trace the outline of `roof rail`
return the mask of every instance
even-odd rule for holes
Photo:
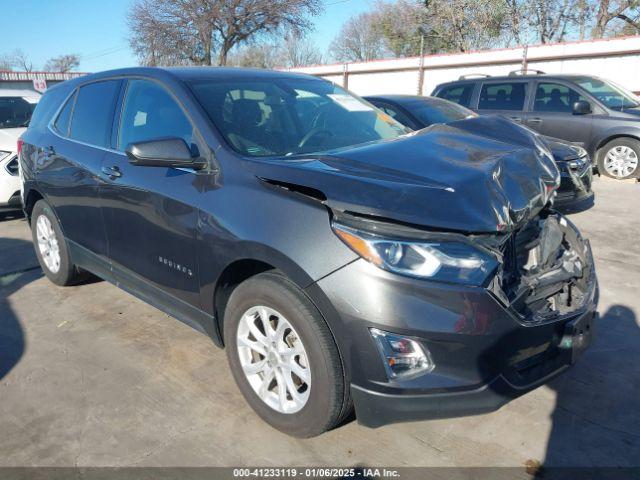
[[[530,72],[537,75],[544,74],[546,73],[542,71],[534,69],[520,69],[518,70],[510,71],[509,76],[526,75]]]
[[[475,77],[482,78],[487,78],[491,76],[491,75],[479,73],[470,73],[472,74],[461,75],[459,78],[459,80],[464,80]]]

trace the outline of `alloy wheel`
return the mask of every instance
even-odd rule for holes
[[[624,178],[633,174],[636,170],[638,166],[638,156],[632,148],[624,145],[619,145],[612,148],[606,153],[604,161],[604,166],[607,173],[616,178]]]
[[[289,321],[281,314],[275,310],[265,306],[256,306],[246,310],[239,323],[236,337],[239,358],[244,375],[258,397],[271,408],[283,414],[292,414],[301,410],[308,402],[311,385],[311,374],[307,353],[301,339]]]

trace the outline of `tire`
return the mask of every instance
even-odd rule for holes
[[[335,341],[325,321],[304,293],[294,284],[278,273],[266,272],[250,278],[235,288],[230,297],[224,316],[224,337],[229,364],[236,383],[246,400],[261,418],[275,428],[290,435],[301,438],[316,436],[334,427],[348,414],[351,407],[348,395],[348,385]],[[286,351],[292,345],[305,354],[274,356],[272,350],[266,350],[252,332],[247,335],[249,321],[258,329],[258,334],[266,333],[261,317],[269,317],[272,331],[277,331],[279,325],[289,324],[291,329],[283,327],[282,333],[273,335],[279,345],[276,350]],[[247,358],[251,358],[252,365],[264,365],[264,370],[257,373],[244,374],[243,363],[247,369]],[[258,345],[266,355],[259,354],[238,340],[244,338]],[[297,362],[296,372],[303,371],[300,377],[286,368],[291,364],[287,359]],[[271,378],[262,398],[259,392],[266,376]],[[284,397],[278,395],[280,382],[287,385]],[[298,392],[295,398],[307,398],[302,402],[296,403],[291,386]],[[289,382],[283,380],[287,374]],[[281,398],[287,399],[283,405]]]
[[[598,172],[612,178],[621,179],[637,178],[640,171],[640,141],[627,137],[620,137],[609,142],[599,151],[597,164],[598,168]],[[622,164],[616,162],[623,162]]]
[[[65,286],[72,285],[84,279],[87,275],[78,269],[71,261],[67,244],[56,216],[51,208],[45,200],[40,200],[34,205],[31,216],[31,226],[33,243],[40,266],[47,277],[56,285]],[[55,261],[56,255],[50,254],[57,249],[57,261]],[[46,246],[50,247],[46,256],[47,251]]]

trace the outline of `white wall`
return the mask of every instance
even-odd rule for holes
[[[635,92],[640,92],[640,35],[622,38],[528,47],[528,68],[541,70],[549,74],[572,73],[594,75],[610,79]],[[321,76],[342,86],[345,67],[348,73],[348,89],[360,95],[400,93],[405,94],[416,94],[418,90],[419,68],[419,57],[384,60],[378,61],[296,68],[291,70]],[[428,96],[437,84],[456,80],[462,75],[474,73],[493,75],[504,75],[521,68],[524,48],[516,48],[481,51],[462,54],[431,55],[424,57],[424,81],[422,93]]]

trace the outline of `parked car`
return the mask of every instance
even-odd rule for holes
[[[277,429],[302,438],[316,435],[341,423],[354,408],[359,422],[374,427],[393,422],[479,413],[495,409],[568,368],[589,344],[596,313],[597,282],[589,243],[569,220],[547,208],[560,176],[547,148],[532,134],[499,117],[412,132],[367,103],[323,79],[285,72],[216,68],[155,69],[135,68],[100,73],[58,84],[44,95],[27,130],[20,157],[28,217],[38,258],[46,276],[58,285],[74,284],[89,270],[210,336],[217,345],[225,345],[230,369],[245,399],[261,417]],[[508,131],[510,144],[477,133],[486,130]]]
[[[542,134],[577,143],[584,147],[595,162],[600,173],[619,179],[638,178],[640,174],[638,163],[640,156],[640,99],[632,93],[608,80],[586,75],[548,75],[536,70],[536,74],[519,75],[515,72],[508,76],[495,77],[485,76],[463,76],[459,80],[439,85],[434,90],[432,95],[453,101],[480,113],[500,113],[537,131]]]
[[[0,211],[11,210],[19,210],[21,206],[20,188],[21,184],[18,169],[18,141],[21,134],[25,131],[34,108],[39,98],[39,93],[23,90],[0,89]]]
[[[591,162],[585,149],[581,147],[551,137],[543,136],[542,139],[550,149],[561,175],[561,183],[554,201],[554,206],[564,212],[583,210],[592,206],[594,201],[594,194],[592,190],[592,173]],[[427,97],[411,95],[379,95],[366,97],[365,99],[404,125],[415,131],[439,123],[452,123],[477,116],[474,112],[453,102],[435,97]]]

